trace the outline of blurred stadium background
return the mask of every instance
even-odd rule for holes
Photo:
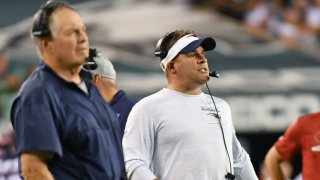
[[[214,95],[225,99],[229,104],[232,110],[234,124],[239,138],[251,157],[255,168],[258,173],[265,154],[275,141],[294,120],[300,115],[318,111],[320,106],[320,58],[317,46],[299,46],[292,48],[284,45],[278,37],[262,38],[250,33],[243,28],[245,11],[230,10],[233,5],[221,7],[220,0],[213,1],[205,0],[182,0],[178,1],[166,0],[67,0],[77,6],[87,24],[91,47],[97,48],[113,62],[117,73],[118,84],[120,88],[126,90],[130,95],[142,98],[161,89],[166,84],[164,75],[159,65],[159,60],[154,57],[153,53],[156,42],[166,32],[183,28],[194,29],[201,36],[213,36],[217,41],[217,47],[215,51],[208,53],[209,67],[220,72],[220,78],[210,80],[209,86]],[[32,16],[45,0],[24,1],[16,0],[1,0],[0,10],[1,14],[0,29],[0,138],[10,131],[9,113],[12,100],[22,82],[39,61],[33,43],[29,37],[28,30],[32,21]],[[294,174],[300,171],[299,157],[294,162]],[[231,1],[240,4],[245,1]],[[253,2],[258,0],[248,0]]]

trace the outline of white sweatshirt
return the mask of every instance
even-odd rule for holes
[[[133,108],[128,118],[123,140],[123,144],[126,168],[129,179],[136,180],[150,180],[157,177],[161,180],[222,180],[228,171],[230,173],[230,165],[224,144],[221,130],[218,119],[214,115],[216,112],[212,101],[209,95],[202,93],[198,95],[189,95],[168,89],[164,89],[139,101]],[[256,180],[257,178],[248,155],[241,146],[235,135],[231,117],[231,112],[229,106],[224,100],[214,97],[221,119],[226,142],[231,161],[232,171],[236,175],[236,179]]]

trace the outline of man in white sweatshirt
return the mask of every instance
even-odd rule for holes
[[[161,66],[166,75],[168,83],[167,87],[154,94],[143,99],[135,105],[129,115],[123,140],[124,155],[127,174],[129,179],[136,180],[150,180],[154,179],[169,180],[214,180],[231,179],[256,180],[258,179],[255,173],[251,162],[249,156],[242,147],[236,137],[232,121],[230,108],[224,100],[203,93],[201,87],[204,84],[209,80],[209,70],[205,52],[214,49],[216,45],[215,40],[209,37],[205,38],[198,38],[193,30],[177,30],[176,31],[168,33],[158,42],[155,53],[161,60]]]

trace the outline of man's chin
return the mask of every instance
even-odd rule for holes
[[[210,79],[208,76],[206,79],[201,79],[203,80],[199,81],[200,85],[202,85],[208,82]]]
[[[208,82],[210,80],[210,76],[208,74],[206,75],[203,77],[202,76],[203,84]]]
[[[87,61],[88,63],[89,57],[90,56],[81,56],[83,57],[79,57],[77,62],[80,62],[82,64],[86,63]]]
[[[206,83],[210,80],[210,76],[208,74],[206,78]]]

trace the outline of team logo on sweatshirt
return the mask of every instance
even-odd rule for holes
[[[200,107],[202,111],[205,111],[206,113],[206,115],[212,116],[218,118],[219,115],[218,114],[216,110],[210,107],[206,106],[201,106],[203,107]]]

